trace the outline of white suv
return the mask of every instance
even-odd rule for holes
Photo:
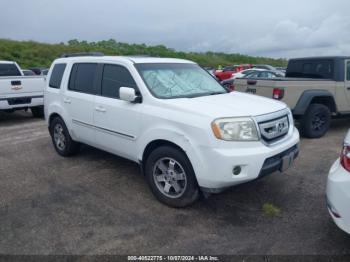
[[[252,95],[236,92],[229,93],[217,81],[198,65],[190,61],[175,59],[141,57],[91,56],[68,56],[55,60],[50,69],[48,76],[48,85],[45,91],[45,113],[54,147],[61,156],[68,156],[78,152],[80,142],[93,146],[139,163],[154,195],[162,202],[174,207],[181,207],[191,204],[198,198],[200,190],[210,193],[217,193],[231,186],[247,182],[278,170],[283,171],[290,166],[298,154],[299,133],[294,126],[291,112],[284,103]]]

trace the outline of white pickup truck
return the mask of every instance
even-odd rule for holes
[[[18,110],[25,110],[30,109],[34,117],[43,117],[43,94],[45,83],[45,78],[40,76],[24,76],[21,69],[15,62],[7,61],[0,61],[0,111],[11,112]]]

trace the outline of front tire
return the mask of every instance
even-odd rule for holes
[[[301,134],[306,137],[309,138],[319,138],[325,135],[327,132],[329,128],[331,119],[331,113],[328,107],[322,104],[311,104],[303,117],[301,121]]]
[[[184,207],[192,204],[199,198],[199,190],[196,178],[191,164],[185,153],[175,147],[165,146],[161,146],[153,151],[146,160],[145,167],[145,175],[152,192],[159,201],[172,207]]]
[[[60,117],[55,117],[57,118],[53,119],[50,125],[50,133],[54,147],[57,153],[62,156],[65,157],[73,155],[79,152],[80,144],[76,142],[72,139],[64,122]]]

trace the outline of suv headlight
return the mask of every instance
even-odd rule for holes
[[[254,122],[251,118],[221,118],[223,119],[218,119],[212,122],[212,129],[215,136],[219,139],[227,141],[258,141],[259,139],[257,130],[256,126]]]

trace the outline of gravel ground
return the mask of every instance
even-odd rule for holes
[[[234,254],[315,255],[350,254],[350,237],[338,229],[331,220],[325,207],[325,189],[328,170],[340,152],[341,143],[350,124],[349,119],[333,121],[331,130],[324,138],[316,140],[303,139],[301,143],[301,153],[293,168],[282,174],[276,173],[261,180],[233,188],[221,194],[202,199],[187,209],[173,209],[159,203],[150,192],[136,164],[126,160],[90,147],[84,147],[79,155],[65,159],[56,154],[51,143],[44,121],[32,118],[29,113],[0,114],[0,253],[5,254],[205,254]],[[269,216],[262,210],[265,203],[270,203],[281,210],[277,216]]]

